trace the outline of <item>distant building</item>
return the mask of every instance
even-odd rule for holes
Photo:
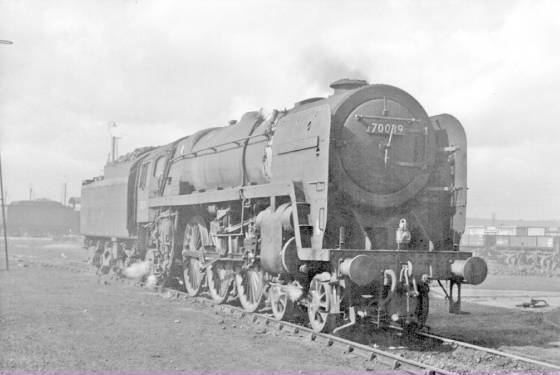
[[[46,199],[35,199],[37,200],[15,201],[7,205],[7,231],[9,235],[16,236],[43,236],[52,235],[56,236],[75,233],[79,233],[79,212],[70,206],[66,206],[58,202]]]

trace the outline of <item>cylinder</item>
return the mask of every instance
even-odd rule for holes
[[[486,279],[488,270],[486,262],[482,258],[474,256],[476,257],[471,257],[465,260],[455,260],[451,265],[451,271],[454,276],[462,279],[462,283],[476,285],[480,284]]]
[[[343,260],[339,267],[339,270],[341,274],[350,278],[350,280],[360,286],[365,286],[369,285],[382,277],[382,270],[377,268],[375,259],[369,256],[361,254],[354,257]]]
[[[298,259],[294,236],[284,242],[284,236],[289,232],[290,224],[289,224],[292,212],[290,203],[281,204],[274,212],[270,207],[258,214],[256,223],[261,233],[261,244],[260,259],[261,265],[265,271],[272,273],[293,273],[297,272],[301,264]]]

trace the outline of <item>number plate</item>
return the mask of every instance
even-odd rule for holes
[[[389,122],[386,123],[382,122],[373,122],[367,127],[366,132],[372,134],[390,135],[391,133],[394,135],[403,135],[405,132],[405,125],[401,124]]]

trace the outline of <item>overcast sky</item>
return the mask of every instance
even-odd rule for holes
[[[120,147],[122,154],[139,146],[164,144],[205,127],[221,125],[249,110],[289,107],[305,97],[329,95],[329,83],[341,77],[365,78],[372,83],[388,83],[405,89],[419,100],[430,115],[448,112],[460,119],[466,128],[469,144],[469,216],[489,217],[494,211],[499,219],[558,219],[560,215],[560,1],[292,1],[218,2],[85,0],[81,1],[24,1],[0,0],[0,39],[12,40],[14,45],[0,45],[0,143],[9,201],[28,198],[30,183],[36,196],[60,200],[63,181],[68,181],[70,197],[79,195],[81,180],[100,174],[109,150],[108,123],[117,122],[122,139]]]

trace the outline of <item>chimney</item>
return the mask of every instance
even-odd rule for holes
[[[343,78],[345,79],[340,79],[330,84],[330,88],[334,89],[334,95],[336,95],[349,90],[353,90],[358,88],[364,86],[368,85],[368,82],[364,80]]]

